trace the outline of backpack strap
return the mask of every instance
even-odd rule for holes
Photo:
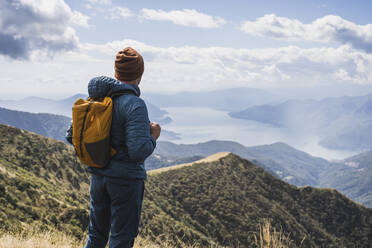
[[[93,102],[91,101],[90,100],[88,107],[86,109],[83,120],[80,136],[80,143],[79,145],[81,157],[83,157],[82,146],[83,137],[83,133],[85,126],[86,118],[91,106]]]

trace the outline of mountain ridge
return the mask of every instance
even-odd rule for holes
[[[257,233],[260,220],[269,219],[275,228],[282,228],[285,233],[290,233],[295,245],[299,246],[305,236],[304,247],[349,247],[355,245],[364,247],[372,242],[372,210],[355,203],[334,190],[316,189],[309,187],[296,187],[279,180],[251,162],[229,152],[209,160],[153,174],[149,173],[146,183],[140,233],[142,237],[148,238],[159,244],[166,241],[177,247],[196,245],[204,247],[213,244],[219,246],[232,246],[255,247],[253,233]],[[88,224],[89,179],[86,175],[85,168],[77,160],[72,147],[61,142],[12,127],[0,125],[0,130],[4,135],[0,137],[0,198],[0,227],[2,231],[18,229],[25,223],[31,227],[41,227],[47,230],[58,229],[82,239]]]
[[[248,159],[258,161],[263,165],[265,169],[269,169],[277,176],[282,179],[288,178],[286,181],[297,185],[315,185],[318,178],[307,171],[309,167],[318,172],[324,170],[329,164],[328,160],[312,156],[302,151],[296,149],[282,142],[277,142],[270,145],[266,145],[247,147],[236,142],[232,141],[211,140],[211,141],[188,145],[182,144],[178,145],[170,142],[158,142],[155,153],[171,157],[184,156],[188,156],[188,157],[197,155],[202,156],[208,156],[218,152],[231,152]]]
[[[160,173],[161,173],[165,171],[178,169],[187,166],[191,166],[197,164],[203,163],[216,161],[231,154],[230,152],[220,152],[209,156],[192,162],[186,163],[176,164],[161,168],[148,171],[147,173],[151,175],[153,174]]]
[[[179,233],[178,239],[174,239],[175,244],[181,244],[179,239],[182,235],[181,241],[190,244],[191,240],[201,240],[201,244],[209,244],[214,243],[236,247],[236,237],[238,237],[239,243],[245,247],[254,247],[247,232],[252,231],[261,218],[270,218],[276,227],[281,226],[286,233],[291,233],[296,248],[303,241],[303,247],[348,247],[364,241],[363,247],[371,241],[366,241],[367,233],[364,237],[356,238],[354,228],[359,225],[366,227],[370,225],[365,222],[372,214],[372,210],[355,203],[335,190],[331,189],[317,189],[307,186],[298,188],[283,182],[267,173],[263,169],[231,153],[211,162],[194,164],[149,175],[149,184],[156,184],[157,188],[149,187],[147,193],[158,205],[156,214],[146,212],[147,206],[144,210],[144,235],[158,236],[162,233]],[[148,226],[156,226],[158,231],[149,231]],[[170,216],[160,222],[160,216],[164,217],[164,213]],[[355,215],[357,208],[365,214]],[[346,211],[354,211],[353,218]],[[208,227],[217,231],[213,232],[208,231]],[[224,221],[222,216],[228,217]],[[336,221],[341,221],[338,225]]]
[[[183,144],[179,145],[169,142],[158,142],[157,148],[154,153],[175,158],[182,155],[193,156],[207,156],[219,152],[231,152],[251,161],[263,168],[271,174],[284,181],[299,186],[309,185],[315,187],[321,187],[334,188],[351,198],[363,204],[367,207],[372,208],[372,170],[372,156],[369,152],[365,153],[367,158],[363,168],[354,168],[347,164],[354,161],[344,160],[346,161],[330,162],[324,159],[312,156],[302,151],[296,149],[284,143],[279,142],[269,145],[265,145],[250,147],[246,147],[238,143],[230,141],[225,143],[224,141],[209,141],[209,142],[187,145]],[[356,156],[350,158],[356,158]]]

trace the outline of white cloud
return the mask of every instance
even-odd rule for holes
[[[309,24],[305,24],[295,19],[291,19],[284,17],[279,17],[273,14],[269,14],[256,19],[255,21],[246,21],[241,25],[240,29],[248,34],[274,38],[292,41],[306,41],[329,42],[337,42],[343,44],[348,44],[354,47],[354,48],[363,50],[367,52],[372,52],[372,24],[360,25],[354,23],[346,20],[338,16],[330,15],[317,19]]]
[[[106,12],[105,18],[107,19],[111,19],[112,20],[117,19],[126,18],[134,16],[133,12],[129,9],[130,8],[115,6],[117,7],[110,8],[105,10],[104,12]]]
[[[158,10],[144,8],[141,11],[141,17],[145,19],[151,20],[164,21],[170,21],[177,25],[196,27],[203,28],[217,28],[226,23],[224,19],[220,17],[212,16],[199,12],[194,9],[174,10],[170,11]]]
[[[85,0],[85,7],[89,9],[94,8],[98,5],[105,6],[110,6],[112,5],[112,1],[110,0]]]
[[[88,20],[90,19],[89,17],[85,15],[80,12],[76,11],[73,11],[73,14],[72,23],[76,25],[85,27],[89,27]]]
[[[77,11],[73,11],[63,0],[15,0],[13,1],[0,1],[0,54],[6,55],[13,58],[26,59],[34,52],[40,53],[41,52],[50,55],[60,51],[67,51],[76,48],[78,44],[78,38],[75,33],[74,26],[79,26],[88,27],[88,17]]]
[[[85,0],[86,4],[85,5],[86,8],[97,12],[101,14],[102,14],[103,18],[106,19],[110,20],[123,19],[134,16],[134,14],[129,8],[120,6],[115,6],[113,5],[111,0]]]
[[[85,44],[83,53],[89,54],[96,52],[107,56],[108,61],[112,61],[117,51],[126,46],[132,46],[143,54],[145,61],[145,68],[144,81],[149,90],[157,91],[205,90],[238,87],[253,87],[257,88],[311,86],[333,83],[343,81],[355,84],[372,84],[372,55],[354,49],[348,45],[344,45],[337,48],[303,48],[292,46],[277,48],[253,49],[241,49],[222,47],[216,47],[202,48],[190,46],[162,48],[131,40],[115,41],[100,45],[94,44]],[[347,77],[343,76],[340,70],[347,72]]]
[[[202,48],[193,46],[171,47],[163,48],[133,40],[122,40],[101,44],[82,44],[79,50],[65,53],[55,57],[53,61],[17,61],[9,62],[4,58],[0,58],[1,75],[0,80],[2,87],[1,96],[24,92],[25,95],[56,94],[60,97],[87,91],[87,84],[92,77],[101,75],[114,76],[113,63],[116,53],[126,46],[131,46],[137,50],[143,55],[145,62],[145,71],[141,87],[144,92],[170,92],[212,90],[239,87],[270,88],[330,85],[342,82],[353,84],[372,84],[372,54],[368,54],[346,45],[335,48],[303,48],[292,46],[277,48],[251,49],[241,49],[225,47],[216,47]]]

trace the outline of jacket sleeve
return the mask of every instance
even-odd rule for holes
[[[73,144],[72,140],[73,134],[73,126],[72,121],[69,127],[66,132],[66,136],[65,137],[67,141],[71,144]]]
[[[151,155],[154,150],[156,146],[156,142],[154,138],[150,134],[150,123],[147,110],[145,103],[141,100],[141,104],[131,111],[128,115],[126,125],[126,144],[128,151],[128,155],[131,160],[138,161],[144,161],[147,157]]]

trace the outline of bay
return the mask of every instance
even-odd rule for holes
[[[354,151],[334,150],[328,149],[323,147],[318,144],[320,138],[312,135],[305,136],[294,131],[296,130],[291,130],[253,121],[231,118],[228,114],[228,112],[204,107],[171,107],[169,108],[164,108],[169,114],[173,121],[163,126],[166,130],[178,133],[180,138],[176,140],[168,140],[178,144],[192,144],[214,140],[226,140],[238,142],[246,146],[253,146],[269,144],[277,142],[283,142],[295,148],[306,152],[314,156],[321,157],[330,160],[340,160],[358,153]]]

